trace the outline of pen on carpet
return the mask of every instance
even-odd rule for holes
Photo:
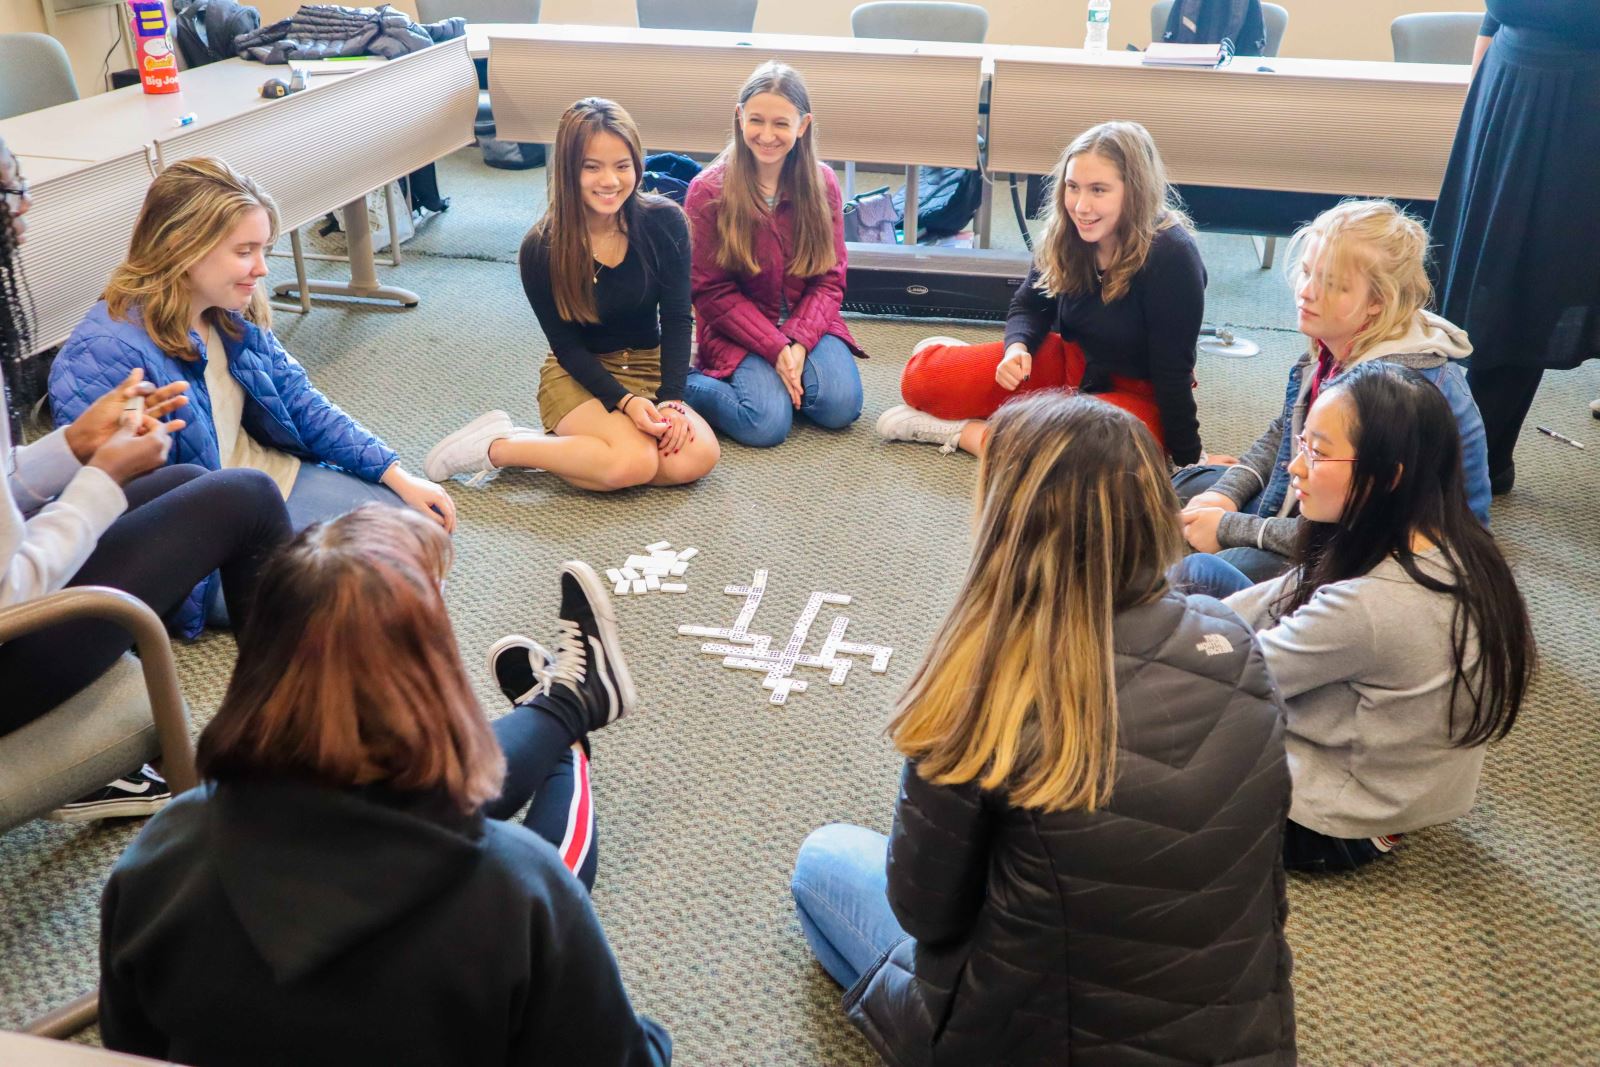
[[[1536,430],[1541,433],[1556,440],[1581,450],[1586,450],[1586,446],[1582,443],[1566,436],[1551,429],[1541,426],[1535,426]]]

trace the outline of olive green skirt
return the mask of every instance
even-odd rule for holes
[[[595,397],[560,365],[552,354],[541,367],[538,400],[542,426],[546,433],[555,433],[560,421],[582,404]],[[648,350],[626,349],[597,357],[604,368],[629,392],[654,401],[661,386],[661,355],[659,347]]]

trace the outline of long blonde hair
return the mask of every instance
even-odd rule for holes
[[[757,162],[743,138],[740,115],[745,104],[756,95],[770,92],[790,101],[803,119],[811,114],[809,95],[799,71],[778,61],[769,61],[756,69],[740,90],[730,142],[717,159],[725,168],[719,200],[717,263],[725,269],[755,276],[762,268],[754,252],[757,229],[768,224],[769,210],[760,194],[757,179]],[[784,161],[780,176],[779,197],[789,199],[793,213],[793,244],[786,273],[805,278],[818,276],[836,264],[832,211],[821,178],[813,138],[814,120],[796,140]]]
[[[1433,291],[1426,267],[1428,236],[1423,224],[1387,199],[1347,200],[1327,210],[1294,234],[1288,246],[1286,272],[1292,290],[1304,279],[1304,255],[1312,241],[1318,242],[1317,263],[1313,265],[1322,284],[1353,274],[1368,283],[1372,299],[1382,307],[1355,338],[1350,361],[1357,361],[1377,344],[1403,336],[1411,328],[1416,315],[1432,301]]]
[[[1034,254],[1040,274],[1038,288],[1052,297],[1082,295],[1100,284],[1104,304],[1123,296],[1144,264],[1156,234],[1172,226],[1191,227],[1168,181],[1162,159],[1147,129],[1136,122],[1114,121],[1095,126],[1077,137],[1063,152],[1051,174],[1048,214]],[[1065,172],[1072,159],[1091,153],[1116,166],[1124,184],[1124,200],[1115,233],[1118,251],[1098,284],[1095,247],[1081,239],[1065,205]]]
[[[590,140],[601,131],[613,134],[626,143],[632,162],[636,184],[619,210],[618,225],[623,233],[632,235],[644,174],[642,142],[636,125],[626,110],[609,99],[592,97],[579,100],[564,113],[559,123],[551,166],[548,210],[533,229],[548,251],[552,295],[561,318],[572,323],[599,323],[594,288],[594,269],[581,186],[583,162]]]
[[[1010,401],[994,416],[980,469],[975,547],[961,590],[899,705],[889,730],[900,752],[917,761],[920,775],[934,784],[976,783],[986,790],[1005,790],[1012,805],[1045,811],[1094,810],[1108,801],[1115,777],[1118,714],[1113,652],[1113,619],[1118,612],[1165,594],[1167,571],[1182,551],[1177,505],[1161,448],[1138,420],[1101,400],[1046,390]]]
[[[217,158],[197,157],[175,163],[152,181],[137,221],[126,259],[115,269],[102,296],[112,317],[129,321],[136,310],[143,328],[162,351],[176,358],[191,360],[199,357],[190,339],[191,296],[186,274],[232,232],[250,209],[266,211],[273,241],[279,232],[278,206],[261,187]],[[258,284],[242,316],[263,329],[270,328],[270,308],[265,290]],[[207,322],[229,336],[238,339],[242,333],[227,314],[215,307],[206,311]]]

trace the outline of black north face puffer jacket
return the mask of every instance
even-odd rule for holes
[[[1173,594],[1118,616],[1114,644],[1120,714],[1117,781],[1109,804],[1099,811],[1050,814],[1012,808],[1001,795],[926,783],[906,764],[888,852],[889,902],[909,936],[887,952],[846,996],[845,1009],[883,1058],[895,1067],[1021,1065],[1289,1064],[1296,1060],[1290,954],[1283,932],[1287,908],[1280,847],[1290,798],[1280,707],[1249,629],[1214,599]]]

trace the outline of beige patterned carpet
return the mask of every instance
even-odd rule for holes
[[[727,444],[721,466],[695,488],[586,496],[543,474],[505,475],[482,490],[453,486],[462,521],[448,594],[459,641],[486,709],[501,708],[480,658],[491,641],[512,629],[549,637],[559,561],[576,557],[607,567],[657,539],[700,548],[684,595],[621,600],[624,641],[646,709],[596,736],[594,770],[601,824],[597,905],[639,1008],[666,1023],[683,1065],[858,1065],[874,1059],[838,1011],[839,993],[811,960],[793,917],[786,883],[796,848],[811,828],[836,819],[888,829],[898,763],[881,732],[889,709],[953,594],[965,557],[974,461],[876,439],[871,421],[897,398],[897,376],[912,342],[933,332],[987,340],[993,326],[858,318],[851,323],[865,347],[866,411],[859,425],[838,434],[801,426],[782,448],[759,452]],[[1550,377],[1530,419],[1589,443],[1583,453],[1528,431],[1518,456],[1518,489],[1495,503],[1494,527],[1518,569],[1543,645],[1543,667],[1517,730],[1491,753],[1477,810],[1458,823],[1410,836],[1394,859],[1352,876],[1290,882],[1301,1054],[1307,1063],[1575,1063],[1600,1061],[1600,886],[1596,799],[1600,796],[1599,427],[1585,407],[1600,391],[1594,364]],[[543,172],[489,172],[469,149],[440,164],[450,211],[424,224],[403,265],[384,274],[424,295],[415,311],[321,307],[306,319],[283,314],[278,330],[321,387],[392,442],[414,470],[438,436],[492,405],[533,421],[536,369],[547,350],[510,263],[542,197]],[[97,897],[107,871],[138,825],[69,828],[42,821],[0,837],[0,1023],[11,1027],[91,987],[96,977]],[[677,622],[725,623],[740,603],[720,590],[761,566],[772,573],[757,624],[782,634],[813,589],[852,594],[850,636],[897,648],[886,676],[855,670],[844,687],[817,686],[773,709],[752,674],[724,669],[675,632]],[[1265,349],[1255,360],[1202,359],[1199,400],[1207,443],[1220,451],[1243,448],[1275,412],[1285,371],[1300,346],[1281,274],[1257,270],[1246,239],[1205,236],[1209,319],[1238,326]],[[219,635],[179,649],[179,666],[198,725],[214,711],[235,657],[232,639]]]

